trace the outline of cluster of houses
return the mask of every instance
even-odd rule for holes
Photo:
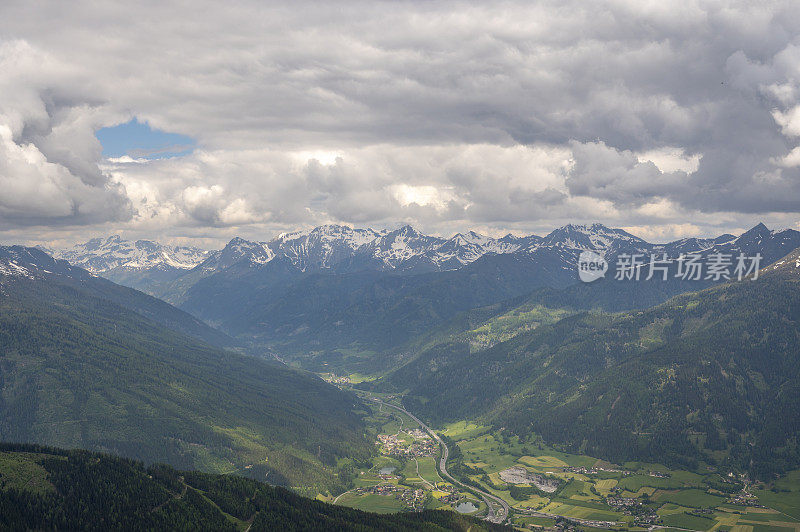
[[[650,526],[658,524],[662,522],[662,518],[657,514],[653,512],[643,515],[636,515],[634,518],[633,525],[638,526],[650,528]]]
[[[751,494],[743,490],[742,492],[735,494],[726,501],[730,504],[742,506],[748,506],[756,508],[762,508],[766,507],[760,504],[758,498]]]
[[[597,474],[601,472],[612,473],[617,473],[621,474],[625,477],[633,473],[630,471],[618,469],[601,467],[584,467],[580,466],[576,467],[575,466],[565,467],[563,471],[568,472],[583,474],[586,475],[593,475]]]
[[[332,373],[327,376],[324,376],[323,379],[328,382],[337,385],[347,385],[351,384],[351,379],[347,376],[338,376]]]
[[[391,495],[405,491],[406,488],[403,488],[394,484],[377,484],[379,485],[358,488],[355,490],[357,494],[370,494],[387,495]]]
[[[400,493],[399,499],[410,509],[417,512],[423,511],[427,497],[426,492],[421,489],[407,489]]]
[[[380,434],[376,437],[378,438],[378,443],[387,448],[403,445],[403,441],[396,436],[398,435],[392,435]]]
[[[455,504],[461,501],[463,497],[454,486],[448,483],[441,483],[441,482],[436,485],[436,490],[440,493],[435,495],[438,500],[445,503]]]
[[[414,441],[412,444],[408,445],[402,440],[395,435],[378,435],[378,442],[382,447],[382,453],[389,456],[404,457],[410,458],[430,456],[435,456],[438,448],[436,443],[430,438],[426,438]]]
[[[634,525],[648,528],[652,525],[657,524],[661,522],[661,517],[651,509],[643,505],[642,501],[636,498],[624,497],[614,497],[610,496],[606,498],[606,503],[610,506],[626,515],[632,515],[634,518]]]
[[[635,498],[621,497],[606,497],[606,503],[616,509],[632,507],[641,506],[641,501]]]
[[[381,473],[379,472],[376,476],[382,480],[386,481],[389,480],[395,480],[399,478],[398,476],[392,473]]]

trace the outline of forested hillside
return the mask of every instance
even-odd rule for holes
[[[583,312],[546,324],[485,349],[472,349],[465,339],[435,344],[386,379],[391,388],[411,391],[406,401],[411,410],[438,421],[481,418],[525,436],[535,432],[564,448],[614,460],[643,459],[693,466],[699,460],[729,464],[763,477],[800,465],[797,443],[800,432],[800,254],[795,252],[763,271],[759,280],[733,282],[695,293],[685,294],[649,310],[616,314]]]
[[[309,351],[332,351],[353,346],[362,350],[382,351],[397,347],[460,312],[521,295],[554,282],[549,269],[513,255],[487,255],[458,270],[445,272],[410,275],[380,272],[295,274],[293,278],[283,270],[291,266],[275,260],[259,268],[232,267],[222,273],[203,279],[189,290],[181,308],[200,316],[234,335],[271,345],[286,355],[297,355],[296,359],[311,368],[321,370],[322,366],[309,361]],[[347,367],[367,371],[388,368],[387,360],[377,357],[364,361],[350,360]],[[323,362],[335,364],[339,361],[334,353],[324,353]]]
[[[0,263],[12,263],[26,271],[35,273],[40,279],[47,279],[51,282],[70,287],[90,295],[111,301],[122,307],[137,313],[167,328],[180,332],[216,346],[229,346],[235,343],[229,336],[209,326],[195,317],[161,300],[130,288],[116,284],[105,279],[91,275],[88,271],[74,266],[63,260],[57,260],[40,249],[20,246],[0,246]]]
[[[167,462],[175,466],[221,472],[236,472],[274,483],[290,485],[313,492],[339,488],[348,478],[352,459],[361,460],[370,455],[371,445],[364,436],[364,426],[353,410],[359,407],[357,399],[311,375],[268,361],[217,349],[166,328],[82,287],[81,279],[62,282],[58,275],[13,261],[0,262],[0,433],[5,440],[101,450],[143,460]]]
[[[159,465],[147,467],[140,462],[84,451],[69,451],[35,446],[0,444],[0,528],[16,530],[231,530],[272,531],[276,530],[383,531],[449,530],[462,531],[507,530],[503,527],[451,512],[437,511],[388,515],[373,514],[304,498],[288,490],[237,476],[181,471]]]

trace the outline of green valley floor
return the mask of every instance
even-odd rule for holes
[[[800,532],[800,470],[794,471],[770,484],[752,482],[744,476],[724,475],[707,464],[694,471],[670,469],[660,464],[635,462],[613,464],[596,457],[560,452],[538,439],[523,442],[503,429],[493,429],[467,420],[436,428],[436,432],[451,444],[447,471],[461,481],[502,498],[511,508],[510,524],[518,528],[549,528],[558,524],[583,529],[643,530],[652,529],[753,532]],[[439,446],[407,415],[369,400],[371,395],[392,404],[400,405],[398,396],[376,394],[363,394],[371,410],[367,420],[378,455],[370,466],[358,470],[352,489],[335,496],[318,496],[323,500],[339,505],[382,513],[439,508],[485,518],[489,509],[478,493],[448,481],[436,467],[440,454]],[[347,379],[338,379],[341,387],[348,387]]]

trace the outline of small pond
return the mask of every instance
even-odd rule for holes
[[[455,507],[456,511],[463,514],[475,512],[478,508],[473,502],[469,501],[465,501],[458,503]]]

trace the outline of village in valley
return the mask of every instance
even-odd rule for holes
[[[467,422],[447,424],[438,434],[457,445],[457,456],[450,454],[447,471],[468,484],[457,486],[443,477],[437,467],[440,450],[438,443],[410,416],[378,402],[368,401],[372,412],[369,419],[377,455],[370,467],[359,469],[350,490],[336,496],[319,496],[323,500],[364,510],[386,513],[444,509],[484,518],[490,513],[484,498],[471,490],[470,485],[503,499],[510,507],[510,523],[518,529],[559,530],[646,530],[669,529],[755,532],[757,523],[773,525],[800,532],[800,522],[791,516],[763,506],[746,476],[721,475],[710,470],[706,473],[671,470],[659,464],[633,463],[615,464],[587,456],[564,453],[547,446],[541,440],[524,442],[504,431]],[[396,396],[382,396],[383,401],[398,402]]]
[[[354,488],[336,497],[321,496],[322,500],[375,512],[420,511],[427,509],[446,509],[484,518],[490,514],[485,498],[470,489],[469,485],[499,497],[509,505],[511,517],[506,522],[516,528],[560,532],[567,530],[690,530],[756,532],[759,525],[766,531],[783,527],[786,532],[800,532],[800,519],[763,505],[746,475],[720,474],[711,468],[705,473],[669,469],[660,464],[630,463],[619,465],[587,456],[566,453],[547,447],[542,440],[525,442],[503,431],[465,421],[448,424],[439,434],[456,444],[459,458],[448,462],[448,470],[466,484],[456,486],[442,477],[436,465],[440,450],[438,443],[410,416],[389,407],[386,403],[402,403],[398,395],[383,395],[380,401],[370,401],[371,419],[378,456],[371,468],[359,471]],[[350,388],[360,377],[325,374],[325,379],[341,388]],[[790,482],[789,493],[794,493],[796,486]]]
[[[416,429],[405,433],[405,437],[399,434],[391,435],[378,435],[378,442],[381,446],[381,453],[387,456],[403,457],[408,458],[415,458],[435,456],[438,450],[438,445],[432,438],[420,430]]]
[[[478,516],[486,512],[486,504],[474,494],[461,490],[442,477],[436,467],[436,461],[440,451],[438,443],[414,421],[402,413],[374,406],[373,421],[376,432],[374,440],[378,456],[371,468],[360,470],[354,481],[355,487],[339,496],[323,499],[334,503],[371,511],[384,512],[408,511],[417,512],[427,509],[447,509]],[[334,383],[340,385],[350,378],[330,375],[329,380]]]

